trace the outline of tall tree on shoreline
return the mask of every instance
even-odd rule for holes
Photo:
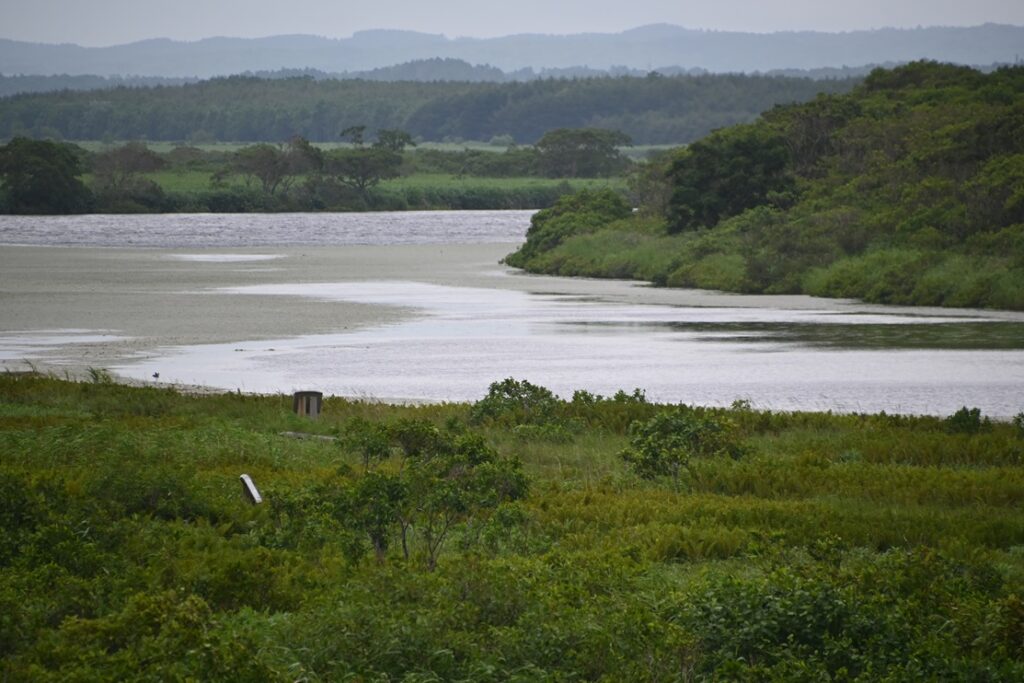
[[[582,128],[576,129],[560,128],[548,132],[535,143],[540,156],[540,165],[547,175],[554,177],[597,177],[610,175],[622,170],[626,162],[617,147],[631,144],[630,137],[621,132],[594,128]]]
[[[397,177],[402,161],[402,152],[406,146],[415,144],[409,134],[400,130],[377,130],[378,141],[369,147],[365,146],[365,137],[366,125],[350,126],[342,131],[341,136],[348,139],[352,146],[348,148],[335,150],[326,157],[325,170],[336,178],[338,182],[355,190],[365,202],[369,197],[369,190],[384,180]]]
[[[78,176],[82,173],[81,165],[73,146],[54,142],[17,137],[0,149],[0,184],[4,192],[8,212],[23,214],[61,214],[86,212],[90,207],[93,199],[91,193]]]

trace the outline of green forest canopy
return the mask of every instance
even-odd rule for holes
[[[510,83],[321,81],[309,78],[265,79],[237,76],[178,86],[123,88],[100,91],[29,94],[0,98],[0,139],[20,136],[80,140],[119,139],[276,142],[298,135],[314,142],[337,141],[340,131],[355,124],[375,129],[402,129],[423,140],[484,140],[508,135],[517,143],[532,144],[550,129],[591,127],[622,131],[637,144],[684,144],[717,128],[750,120],[775,104],[810,100],[819,93],[847,92],[857,81],[853,79],[815,81],[807,78],[737,75],[665,76],[654,74],[644,78],[628,77]]]

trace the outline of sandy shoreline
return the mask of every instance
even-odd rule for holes
[[[515,248],[509,244],[477,244],[473,245],[425,245],[176,249],[124,249],[63,247],[0,246],[0,367],[12,371],[25,370],[28,358],[35,366],[81,377],[86,368],[121,365],[167,347],[278,339],[317,334],[345,332],[415,319],[421,312],[403,307],[292,296],[237,295],[226,288],[281,284],[385,281],[410,281],[447,286],[501,289],[532,293],[572,295],[617,303],[709,307],[717,306],[831,311],[842,313],[882,308],[855,303],[798,296],[747,296],[688,290],[659,289],[628,282],[531,276],[500,265],[499,260]],[[906,309],[918,314],[983,314],[976,311]],[[989,318],[1024,320],[1021,314],[983,312]],[[54,332],[63,330],[81,331],[81,344],[73,336]]]

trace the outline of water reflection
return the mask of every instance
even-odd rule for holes
[[[779,322],[663,321],[612,322],[608,321],[576,321],[565,324],[578,332],[637,334],[647,329],[652,332],[668,331],[682,333],[688,338],[709,343],[760,344],[781,344],[820,348],[843,349],[940,349],[963,350],[1024,350],[1024,323],[993,321],[911,323],[895,320],[887,323],[863,323],[855,321],[840,323],[783,321]]]
[[[344,245],[520,243],[534,211],[489,211],[425,211],[361,213],[190,214],[176,214],[41,216],[0,216],[0,244],[39,245],[74,245],[96,247],[164,247],[177,248],[306,245],[313,246]]]
[[[347,332],[226,345],[208,345],[168,349],[147,361],[115,369],[122,374],[144,378],[156,372],[170,380],[254,391],[286,391],[303,388],[350,396],[447,401],[477,400],[492,381],[511,376],[541,384],[566,397],[579,388],[606,395],[621,389],[643,388],[653,401],[724,405],[743,397],[759,408],[949,414],[963,405],[978,406],[987,416],[1008,417],[1023,409],[1024,323],[937,314],[925,315],[865,307],[860,311],[668,306],[619,303],[585,297],[395,281],[239,286],[225,290],[237,295],[274,295],[414,308],[418,314],[404,321]]]

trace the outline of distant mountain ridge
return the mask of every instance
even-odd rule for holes
[[[293,78],[308,78],[316,81],[333,80],[361,80],[387,82],[425,82],[504,83],[548,79],[595,78],[628,76],[637,77],[648,75],[649,71],[620,67],[604,70],[581,67],[536,70],[527,68],[508,73],[489,65],[473,65],[465,61],[451,58],[431,58],[363,71],[341,72],[327,72],[317,69],[301,69],[289,68],[272,71],[243,72],[235,75],[270,80]],[[63,90],[78,91],[103,90],[122,87],[132,88],[182,85],[206,80],[192,77],[67,75],[27,75],[7,76],[0,74],[0,97],[22,94],[54,92]],[[839,79],[866,75],[875,64],[862,67],[825,70],[791,70],[784,75],[794,77]],[[659,67],[656,71],[664,76],[701,75],[708,73],[702,69],[683,69],[679,67]]]
[[[8,75],[127,75],[178,78],[205,78],[239,73],[311,68],[329,73],[369,71],[416,60],[451,59],[490,66],[505,71],[576,68],[653,70],[665,65],[716,72],[741,72],[826,68],[927,59],[973,65],[1016,62],[1024,55],[1024,27],[994,24],[971,27],[934,27],[910,29],[884,29],[841,33],[787,32],[764,34],[696,30],[658,23],[617,33],[561,35],[522,34],[495,38],[448,38],[442,35],[390,30],[361,31],[348,38],[338,39],[301,35],[283,35],[252,39],[217,37],[191,42],[156,39],[102,48],[31,43],[0,38],[0,73]]]
[[[425,82],[506,83],[548,79],[643,77],[649,75],[651,71],[618,66],[603,70],[586,67],[548,68],[537,70],[529,67],[512,72],[505,72],[489,65],[472,65],[465,61],[451,58],[432,58],[364,71],[342,72],[327,72],[316,69],[281,69],[274,71],[245,72],[237,75],[269,80],[307,78],[315,81],[334,80],[361,80],[385,82]],[[0,74],[0,97],[67,90],[72,91],[89,91],[119,88],[139,88],[181,85],[205,80],[193,77],[66,75],[7,76]],[[864,77],[875,67],[892,68],[898,64],[886,63],[853,67],[774,70],[763,73],[769,76],[836,80]],[[663,76],[696,76],[709,74],[703,69],[669,66],[657,68],[653,71]],[[990,71],[998,65],[979,67],[983,71]]]

